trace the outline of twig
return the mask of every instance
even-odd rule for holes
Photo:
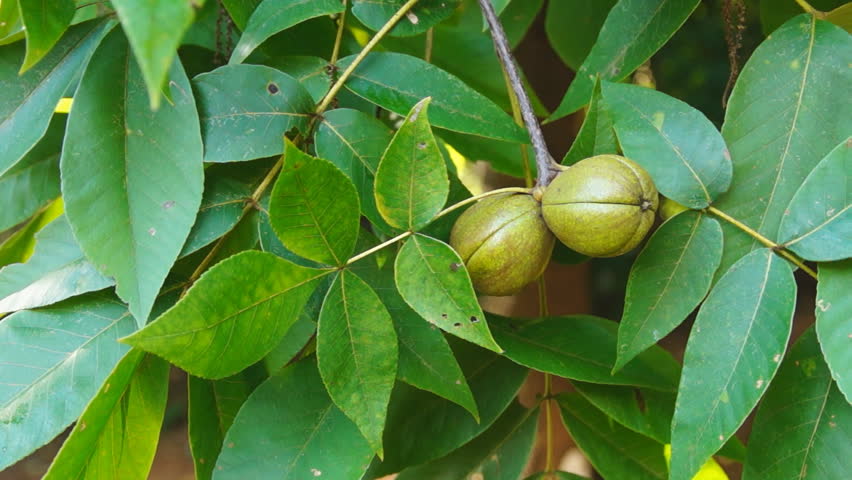
[[[542,187],[548,185],[554,176],[561,171],[549,152],[542,131],[533,111],[529,97],[524,88],[514,61],[505,32],[489,0],[479,0],[479,3],[490,29],[492,38],[500,61],[509,78],[513,90],[518,99],[519,104],[524,123],[529,133],[535,156],[537,168],[537,184]]]

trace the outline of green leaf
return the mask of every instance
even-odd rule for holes
[[[273,35],[311,18],[338,13],[344,10],[344,4],[339,0],[295,0],[283,4],[278,0],[264,0],[255,9],[248,21],[229,61],[231,65],[241,63],[262,43]]]
[[[15,165],[0,177],[0,204],[5,206],[0,211],[0,231],[10,228],[30,217],[60,195],[59,160],[64,133],[65,115],[56,115],[52,121],[44,137]]]
[[[133,335],[121,341],[163,357],[189,373],[204,378],[218,379],[230,376],[256,362],[272,350],[298,317],[299,313],[316,285],[316,281],[329,272],[301,267],[264,252],[247,251],[222,261],[203,274],[180,301],[156,320]]]
[[[170,74],[173,102],[153,112],[148,109],[146,95],[139,68],[131,58],[128,46],[120,30],[116,30],[107,37],[94,55],[81,81],[68,122],[67,133],[61,160],[62,182],[67,218],[86,257],[106,275],[116,278],[118,295],[130,305],[130,309],[140,326],[146,323],[157,294],[188,236],[200,204],[203,185],[202,144],[198,129],[198,118],[189,83],[179,62],[174,63]]]
[[[614,385],[606,385],[582,382],[572,381],[572,385],[589,403],[609,417],[632,431],[653,439],[662,444],[669,443],[670,439],[670,426],[675,407],[676,394],[672,392],[662,392],[648,389]]]
[[[619,81],[627,77],[664,45],[686,20],[698,4],[699,0],[620,0],[610,11],[591,50],[576,74],[559,106],[547,121],[556,120],[574,112],[588,103],[593,93],[595,79],[598,74],[602,80]]]
[[[652,236],[632,266],[628,279],[624,310],[619,327],[618,356],[614,369],[619,369],[629,362],[632,358],[670,333],[696,308],[708,293],[722,254],[723,240],[721,227],[717,221],[700,212],[686,211],[664,223]]]
[[[422,465],[407,469],[400,473],[396,480],[452,480],[474,478],[483,478],[491,480],[517,480],[521,475],[530,457],[535,440],[539,412],[537,408],[527,409],[517,403],[512,403],[506,411],[484,432],[469,443],[444,457]]]
[[[372,52],[358,65],[345,86],[354,93],[382,107],[404,116],[421,100],[431,96],[430,115],[432,125],[454,131],[514,142],[528,142],[528,136],[511,118],[490,100],[466,85],[456,77],[416,57],[392,52]],[[344,69],[353,61],[354,55],[338,61],[338,68]]]
[[[145,480],[153,462],[165,411],[169,381],[169,364],[158,358],[135,349],[123,358],[108,377],[96,396],[88,405],[43,478],[47,480],[83,479],[88,480],[102,479]]]
[[[349,417],[353,420],[372,448],[379,456],[383,458],[382,433],[384,429],[387,407],[396,376],[398,353],[397,339],[391,318],[378,296],[362,279],[347,270],[342,270],[337,276],[326,297],[320,314],[317,333],[317,357],[320,374],[334,403]]]
[[[451,16],[462,0],[421,0],[390,30],[389,34],[397,36],[413,36],[424,32]],[[408,0],[352,0],[352,12],[359,21],[372,30],[376,31],[382,28],[388,21],[403,5]]]
[[[502,352],[501,347],[495,342],[489,329],[483,312],[479,304],[466,269],[458,254],[448,245],[435,239],[417,234],[406,240],[395,261],[395,281],[401,295],[406,302],[427,321],[452,334],[496,352]]]
[[[188,435],[197,480],[208,480],[212,478],[216,461],[223,446],[225,437],[239,410],[249,396],[253,387],[250,383],[246,372],[242,372],[237,375],[219,380],[208,380],[189,375],[188,380]]]
[[[489,315],[489,320],[498,343],[506,350],[505,355],[516,363],[544,372],[575,380],[612,385],[630,385],[671,392],[675,391],[679,372],[679,365],[669,354],[659,347],[654,347],[638,355],[635,360],[615,374],[611,374],[615,360],[617,323],[600,318],[586,315],[554,317],[528,321]]]
[[[393,269],[394,265],[393,258],[383,259],[371,256],[350,267],[374,289],[392,317],[399,343],[399,363],[397,373],[397,378],[420,389],[428,391],[445,398],[465,408],[478,420],[479,416],[478,409],[469,386],[458,363],[441,331],[427,322],[409,306],[400,295],[395,285]],[[379,242],[372,238],[367,248],[374,246]]]
[[[285,56],[283,57],[275,57],[265,62],[266,65],[270,66],[290,75],[301,83],[310,94],[313,100],[317,103],[321,101],[331,86],[331,78],[328,72],[329,62],[323,58],[308,56]],[[323,115],[323,119],[327,119],[329,115],[339,110],[333,110]]]
[[[151,110],[159,109],[160,97],[163,90],[170,88],[167,84],[181,39],[194,20],[196,8],[200,8],[204,0],[179,1],[169,0],[111,0],[131,46],[149,94]]]
[[[205,162],[229,162],[256,159],[284,153],[284,134],[294,128],[303,131],[307,128],[314,103],[308,91],[295,79],[273,68],[257,65],[228,65],[195,77],[193,81],[198,97],[205,151]]]
[[[843,393],[848,401],[852,404],[852,350],[849,345],[852,331],[852,298],[849,294],[849,289],[852,279],[852,259],[839,262],[819,264],[816,307],[816,330],[825,360],[838,387]]]
[[[70,226],[64,217],[59,217],[36,234],[36,250],[26,263],[12,264],[0,270],[0,313],[39,307],[52,304],[68,298],[114,285],[114,281],[100,274],[94,266],[86,260],[72,233]]]
[[[799,338],[782,364],[777,376],[768,390],[757,412],[749,439],[749,445],[743,472],[743,480],[774,479],[778,480],[811,478],[830,479],[844,479],[849,474],[849,460],[852,455],[852,409],[831,379],[829,370],[822,358],[814,329],[809,329]]]
[[[55,0],[47,3],[42,0],[16,0],[19,6],[21,19],[26,33],[26,56],[20,71],[22,73],[28,70],[42,59],[53,47],[69,27],[75,12],[75,5],[74,0]]]
[[[446,202],[449,192],[449,182],[444,161],[430,128],[427,111],[431,98],[427,97],[415,105],[395,134],[384,153],[376,171],[375,186],[375,200],[379,211],[388,223],[397,228],[413,231],[419,230],[429,223],[442,208]]]
[[[125,306],[107,296],[89,295],[36,311],[22,311],[0,321],[0,366],[0,429],[0,469],[4,469],[48,442],[58,435],[79,416],[118,362],[129,349],[114,340],[119,337],[131,333],[135,328],[135,323]]]
[[[753,252],[735,264],[717,283],[700,309],[687,344],[676,409],[672,425],[671,480],[690,480],[704,463],[737,430],[761,397],[778,369],[790,335],[796,296],[796,284],[789,264],[769,249],[762,249]]]
[[[246,164],[212,164],[205,169],[205,183],[201,205],[194,224],[179,256],[183,257],[197,251],[223,236],[237,225],[247,201],[251,198],[254,189],[260,181],[264,172],[250,168],[246,168]],[[264,166],[272,167],[264,163]]]
[[[24,44],[18,44],[0,49],[0,81],[5,87],[0,92],[0,175],[4,174],[21,159],[45,134],[57,103],[88,60],[97,45],[114,24],[109,21],[99,22],[88,22],[71,28],[45,58],[23,75],[18,76],[18,68],[24,57]]]
[[[258,233],[260,248],[263,251],[269,252],[298,265],[313,268],[322,268],[321,264],[297,255],[285,247],[276,234],[272,227],[268,212],[269,212],[269,203],[271,196],[271,191],[268,189],[260,201],[261,209],[260,221],[258,223]]]
[[[270,202],[270,217],[271,225],[282,242],[289,250],[303,257],[326,264],[344,265],[353,251],[357,239],[360,217],[359,201],[355,187],[342,171],[328,161],[312,157],[302,152],[287,139],[284,157],[284,165],[273,190]]]
[[[381,158],[393,136],[391,130],[380,121],[360,111],[348,109],[336,109],[324,114],[315,134],[314,139],[317,156],[329,160],[344,172],[355,185],[359,195],[362,212],[376,228],[390,232],[392,228],[386,223],[377,209],[374,191],[374,177]]]
[[[0,45],[4,45],[16,41],[16,36],[19,40],[24,37],[23,24],[20,15],[20,11],[17,0],[8,0],[0,3]]]
[[[663,453],[663,445],[649,438],[631,431],[612,421],[605,415],[576,393],[559,396],[559,403],[563,421],[571,436],[595,468],[604,478],[640,480],[651,479],[668,479],[666,463]]]
[[[26,262],[31,256],[34,250],[35,244],[35,234],[39,232],[43,227],[63,213],[63,203],[61,199],[57,199],[35,215],[0,245],[0,266]]]
[[[384,440],[386,448],[384,461],[373,466],[368,474],[374,474],[373,478],[388,474],[444,456],[465,444],[486,430],[512,402],[527,375],[528,370],[499,355],[466,342],[450,341],[451,345],[479,406],[480,422],[476,421],[467,410],[450,401],[421,390],[397,383],[391,398]]]
[[[551,46],[567,66],[576,72],[591,50],[609,12],[618,0],[550,0],[546,11],[545,24],[546,33]]]
[[[373,457],[373,452],[356,427],[331,401],[317,371],[316,364],[312,359],[304,359],[271,377],[257,388],[240,410],[225,439],[225,447],[219,457],[213,478],[217,480],[274,478],[285,480],[303,480],[317,477],[344,480],[361,478]]]
[[[222,0],[222,4],[230,15],[236,25],[240,30],[244,30],[252,13],[263,0]]]
[[[658,91],[635,85],[602,82],[602,91],[608,114],[612,118],[619,142],[626,156],[634,160],[650,173],[660,193],[686,206],[697,209],[706,207],[729,188],[732,169],[730,157],[724,141],[717,129],[702,113],[683,102]]]
[[[602,101],[600,83],[596,82],[592,98],[583,123],[574,141],[562,161],[562,165],[571,165],[583,159],[602,154],[617,154],[620,150],[613,126],[613,122],[609,112]]]
[[[793,196],[808,175],[823,157],[848,137],[852,127],[852,96],[835,94],[852,82],[852,72],[847,66],[852,63],[852,37],[840,28],[806,14],[789,21],[756,49],[741,73],[730,98],[722,131],[733,161],[733,180],[730,190],[720,198],[717,207],[770,239],[777,239],[779,226]],[[720,268],[720,274],[745,254],[763,245],[728,223],[723,224],[725,247]]]
[[[826,13],[825,19],[843,28],[848,32],[852,33],[852,3],[845,3]]]
[[[852,138],[849,137],[828,154],[807,177],[793,197],[783,216],[779,230],[779,240],[788,248],[806,260],[819,261],[832,261],[852,257],[852,209]]]

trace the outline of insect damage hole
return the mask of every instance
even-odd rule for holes
[[[479,322],[479,318],[475,316],[470,316],[469,320],[470,320],[471,323],[475,323]]]
[[[274,83],[270,82],[267,86],[267,90],[270,94],[274,95],[276,94],[280,91],[278,86]]]
[[[457,271],[461,268],[462,264],[457,262],[452,262],[449,267],[452,272],[456,272]]]

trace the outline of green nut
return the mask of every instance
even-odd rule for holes
[[[623,254],[635,248],[643,239],[653,224],[659,200],[657,191],[650,176],[635,162],[617,155],[600,155],[585,159],[559,174],[546,189],[542,198],[543,217],[551,231],[568,247],[580,253],[594,257],[610,257]]]
[[[450,245],[459,253],[467,268],[474,287],[481,294],[503,296],[514,294],[541,275],[548,263],[556,240],[542,219],[540,203],[528,194],[511,194],[491,197],[481,200],[458,218],[451,232]]]

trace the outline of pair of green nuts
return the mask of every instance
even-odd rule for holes
[[[653,225],[659,202],[658,193],[649,174],[633,161],[619,155],[599,155],[582,160],[559,174],[545,189],[539,199],[530,194],[506,194],[483,199],[460,216],[451,231],[450,244],[459,253],[467,268],[475,289],[481,294],[502,296],[514,294],[542,274],[550,259],[556,238],[573,250],[592,257],[610,257],[623,254],[635,248],[642,240]]]

